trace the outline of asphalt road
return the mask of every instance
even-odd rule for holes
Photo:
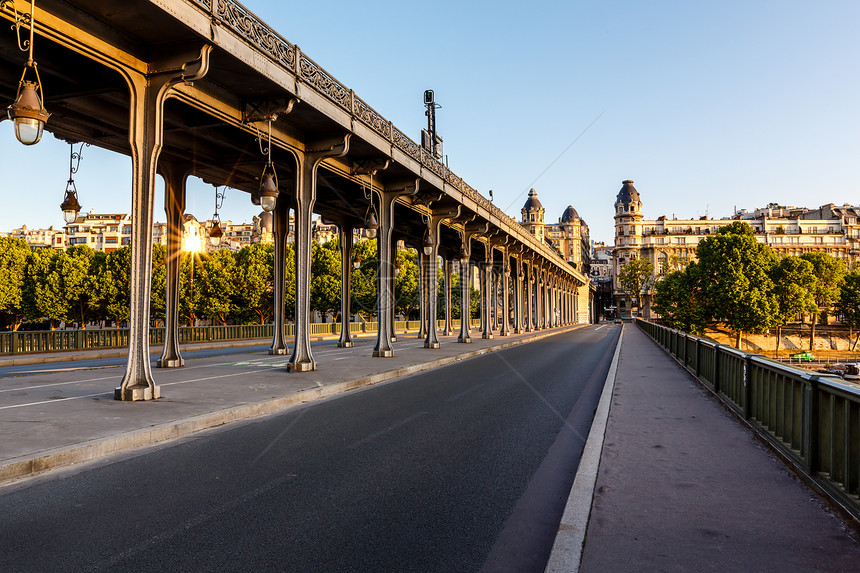
[[[192,436],[165,446],[102,462],[0,490],[0,571],[37,571],[543,571],[620,330],[617,326],[581,329],[473,359],[441,369],[297,408],[274,416]]]

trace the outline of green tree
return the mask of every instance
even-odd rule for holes
[[[843,321],[850,329],[849,336],[853,338],[853,331],[860,326],[860,269],[856,269],[845,275],[840,290],[840,295],[837,304],[837,309],[841,312]],[[857,340],[856,338],[852,346],[852,350],[856,348],[858,339],[860,339],[860,333]]]
[[[776,326],[776,338],[775,351],[779,353],[779,345],[782,327],[796,316],[803,313],[815,313],[817,309],[812,292],[816,280],[813,274],[813,266],[809,261],[795,256],[783,257],[773,269],[772,277],[777,305]]]
[[[0,274],[3,278],[0,282],[0,316],[9,329],[13,331],[17,330],[25,317],[24,305],[26,270],[27,262],[30,250],[25,240],[5,237],[0,237]]]
[[[312,248],[311,283],[310,303],[311,309],[322,313],[324,322],[327,313],[336,314],[340,306],[340,289],[341,285],[340,272],[340,253],[337,241],[330,241],[321,246],[314,240]]]
[[[229,319],[238,314],[238,306],[236,301],[235,260],[233,252],[228,249],[221,249],[203,257],[198,268],[200,272],[196,288],[199,294],[198,309],[201,315],[211,320],[215,320],[225,326]]]
[[[254,320],[260,324],[266,324],[272,319],[273,309],[273,281],[274,245],[254,244],[242,248],[236,255],[236,262],[234,275],[237,311],[238,319],[250,322]]]
[[[778,308],[770,273],[776,262],[776,256],[768,246],[758,243],[751,227],[739,220],[721,229],[716,235],[705,238],[697,247],[697,254],[703,301],[706,305],[706,316],[724,319],[729,328],[735,332],[735,345],[739,348],[742,332],[765,333],[775,322]]]
[[[112,319],[118,327],[121,322],[129,320],[130,288],[130,277],[131,259],[130,248],[126,246],[107,254],[102,264],[100,264],[96,274],[96,279],[98,298],[102,314]]]
[[[405,316],[408,320],[413,317],[417,317],[419,309],[419,298],[420,294],[418,280],[419,276],[418,267],[418,256],[416,251],[410,250],[397,250],[395,256],[396,271],[395,282],[395,311]]]
[[[95,251],[85,245],[70,247],[67,251],[56,251],[42,255],[35,255],[31,261],[31,277],[33,281],[33,302],[39,315],[51,318],[53,328],[58,320],[68,323],[77,322],[82,329],[97,313],[99,299],[96,276],[98,267]]]
[[[654,269],[650,259],[644,258],[636,258],[628,262],[619,270],[618,279],[618,283],[622,291],[626,293],[631,299],[631,313],[637,298],[641,309],[641,298],[653,283],[653,277]]]
[[[811,291],[818,310],[814,311],[810,334],[810,350],[814,349],[815,327],[819,317],[822,313],[827,314],[831,313],[838,299],[840,286],[846,273],[845,263],[841,260],[822,252],[803,253],[800,258],[810,262],[813,268],[813,274],[816,279]]]
[[[61,256],[62,251],[56,251],[52,249],[40,249],[31,252],[27,259],[22,302],[24,313],[32,322],[46,318],[50,318],[52,328],[56,327],[59,321],[54,316],[54,309],[59,312],[58,305],[60,298],[57,294],[45,287],[46,281],[55,257]]]
[[[654,310],[659,313],[666,324],[673,328],[695,334],[703,334],[707,320],[706,311],[702,296],[699,271],[697,263],[691,263],[684,269],[668,273],[664,278],[656,283],[654,298]]]
[[[356,243],[353,247],[353,259],[360,266],[352,269],[352,298],[350,307],[353,314],[368,318],[377,313],[378,273],[377,240],[367,240]]]
[[[152,270],[150,300],[150,315],[157,325],[165,320],[166,308],[166,246],[157,243],[153,245],[152,262]]]

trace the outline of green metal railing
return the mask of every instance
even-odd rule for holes
[[[855,519],[860,521],[860,390],[843,382],[839,377],[812,373],[653,323],[637,319],[637,325],[694,375],[739,416],[743,417],[759,434],[779,451],[795,468]]]
[[[78,350],[121,348],[128,346],[128,329],[94,329],[88,330],[27,331],[7,332],[0,332],[0,355],[71,351]],[[179,344],[264,339],[273,339],[274,327],[271,323],[263,325],[243,325],[179,327]],[[310,325],[310,335],[336,335],[340,333],[340,323],[315,323]],[[351,322],[349,327],[351,333],[376,332],[378,328],[378,322]],[[163,345],[165,338],[165,328],[150,328],[149,339],[150,345]],[[395,332],[400,332],[419,329],[419,321],[396,321]],[[295,336],[294,324],[286,324],[285,329],[285,336]],[[444,328],[444,320],[436,322],[439,329]],[[472,324],[476,326],[480,325],[480,319],[473,319]],[[459,328],[460,320],[453,320],[454,327]]]

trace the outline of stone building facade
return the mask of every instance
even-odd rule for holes
[[[670,219],[663,215],[655,219],[644,219],[641,199],[631,180],[625,180],[615,200],[615,242],[612,259],[613,295],[622,315],[629,316],[631,308],[630,298],[621,290],[617,280],[619,270],[633,259],[648,258],[652,263],[656,280],[667,273],[684,267],[695,258],[698,242],[739,219],[751,226],[758,242],[769,245],[779,256],[799,255],[810,252],[823,252],[844,260],[849,269],[855,268],[860,252],[860,207],[845,205],[840,207],[830,204],[814,209],[771,204],[751,212],[742,210],[729,217],[715,220],[704,217],[693,219]],[[646,293],[642,301],[642,316],[651,317],[651,293]]]
[[[522,219],[520,224],[534,235],[553,247],[570,265],[588,275],[591,258],[591,249],[588,225],[581,218],[575,208],[570,204],[556,223],[545,223],[545,210],[537,196],[536,190],[532,188],[524,205],[521,210]]]

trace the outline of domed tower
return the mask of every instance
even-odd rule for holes
[[[568,262],[576,263],[576,268],[582,270],[582,246],[583,236],[582,232],[583,222],[578,213],[572,205],[568,205],[558,222],[563,230],[563,235],[567,240],[567,248],[565,253],[565,257]]]
[[[642,205],[639,194],[633,185],[633,180],[625,180],[617,196],[615,204],[615,247],[613,253],[613,285],[617,301],[626,298],[617,282],[617,278],[621,267],[631,260],[639,257],[642,246]],[[628,305],[631,301],[626,301]],[[630,310],[629,305],[626,310]]]
[[[637,251],[641,246],[642,220],[643,216],[641,210],[642,205],[639,194],[633,185],[633,180],[625,180],[622,187],[617,196],[615,204],[615,248],[623,250],[635,246]]]
[[[524,205],[521,210],[522,218],[521,224],[542,242],[544,238],[545,223],[544,220],[545,210],[538,198],[536,190],[532,188]]]
[[[253,221],[254,225],[253,234],[253,242],[257,243],[270,244],[274,242],[273,237],[273,214],[270,212],[262,211],[259,215],[254,217]]]

